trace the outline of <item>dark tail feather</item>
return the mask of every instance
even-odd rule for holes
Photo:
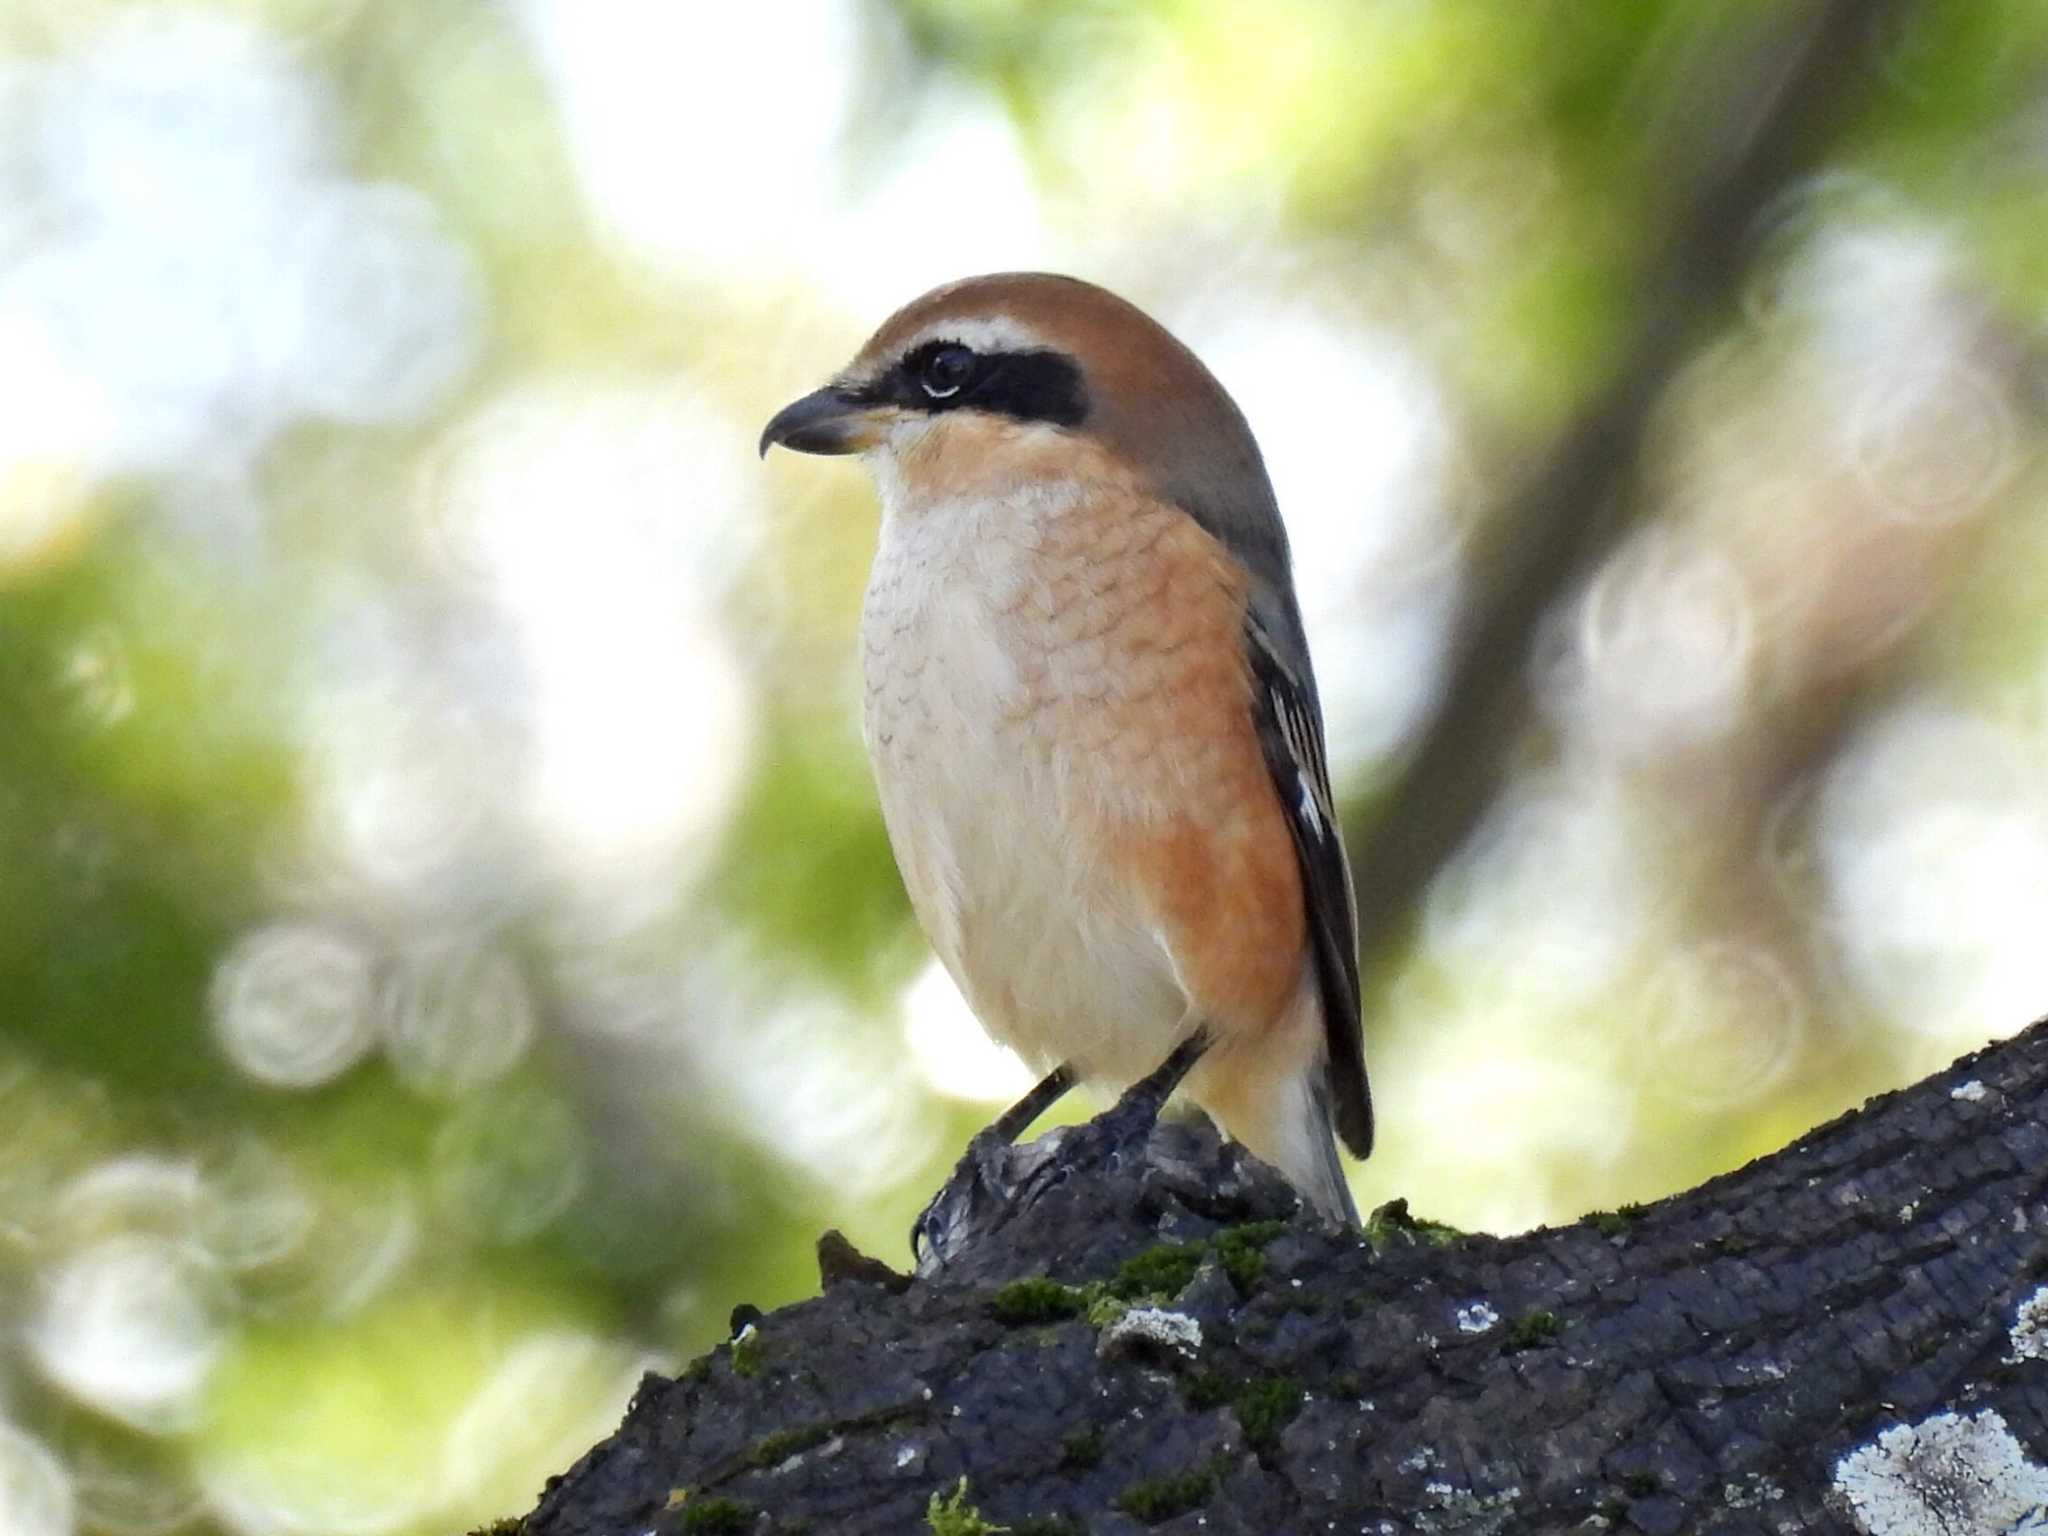
[[[1327,1220],[1355,1229],[1361,1225],[1337,1143],[1330,1082],[1327,1071],[1318,1074],[1309,1089],[1312,1136],[1316,1145],[1317,1163],[1309,1172],[1311,1181],[1301,1190],[1312,1206]]]
[[[1374,1114],[1363,1056],[1353,1035],[1345,1044],[1350,1047],[1345,1054],[1334,1056],[1326,1078],[1327,1092],[1334,1105],[1334,1122],[1343,1142],[1356,1157],[1364,1159],[1370,1155],[1374,1141]],[[1340,1044],[1333,1036],[1333,1050]]]

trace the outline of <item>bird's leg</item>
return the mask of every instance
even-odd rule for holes
[[[1207,1050],[1212,1039],[1206,1026],[1195,1028],[1154,1071],[1131,1086],[1108,1111],[1081,1125],[1062,1128],[1021,1149],[1009,1143],[1071,1085],[1073,1075],[1065,1066],[1050,1075],[972,1142],[954,1172],[916,1220],[910,1238],[919,1276],[932,1276],[1013,1211],[1029,1205],[1037,1196],[1081,1169],[1115,1164],[1124,1154],[1145,1145],[1166,1102]]]
[[[972,1219],[985,1219],[985,1211],[1005,1203],[1008,1175],[1003,1165],[1012,1145],[1035,1121],[1073,1086],[1078,1076],[1070,1063],[1062,1063],[1030,1089],[1023,1097],[972,1138],[954,1170],[913,1224],[909,1242],[921,1274],[962,1241],[952,1236]]]
[[[991,1137],[1006,1145],[1014,1143],[1028,1127],[1074,1086],[1078,1076],[1070,1063],[1062,1063],[1043,1078],[1020,1099],[980,1133],[978,1137]]]
[[[1092,1132],[1098,1128],[1107,1144],[1099,1147],[1087,1145],[1098,1137],[1076,1138],[1076,1161],[1086,1161],[1088,1153],[1118,1150],[1133,1143],[1142,1144],[1150,1135],[1166,1103],[1214,1042],[1207,1025],[1199,1025],[1151,1072],[1128,1088],[1113,1106],[1084,1128]]]

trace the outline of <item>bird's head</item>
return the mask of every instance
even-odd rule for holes
[[[861,454],[903,500],[984,494],[1046,478],[1128,477],[1151,493],[1194,509],[1222,503],[1271,508],[1271,494],[1256,446],[1240,412],[1208,369],[1164,328],[1130,303],[1091,283],[1052,274],[1008,273],[966,279],[932,290],[889,317],[833,382],[783,408],[767,425],[759,444],[818,454]]]

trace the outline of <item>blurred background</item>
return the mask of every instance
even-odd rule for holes
[[[1004,267],[1074,270],[1131,295],[1196,346],[1248,411],[1289,518],[1367,912],[1368,1039],[1383,1139],[1356,1192],[1504,1233],[1688,1187],[2048,1009],[2048,9],[2034,0],[1904,3],[1504,0],[780,0],[0,0],[0,1531],[9,1536],[447,1532],[515,1511],[616,1418],[639,1371],[682,1362],[723,1336],[730,1307],[808,1295],[823,1226],[899,1264],[906,1225],[974,1129],[1028,1079],[981,1036],[909,921],[858,744],[853,632],[877,514],[857,466],[752,453],[766,416],[834,371],[887,312],[937,280]]]

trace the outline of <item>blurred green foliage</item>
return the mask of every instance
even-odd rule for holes
[[[457,0],[11,0],[0,8],[0,1088],[0,1525],[21,1532],[440,1532],[515,1511],[615,1416],[640,1368],[675,1364],[722,1338],[731,1306],[803,1296],[823,1226],[900,1262],[902,1232],[1007,1079],[947,1044],[968,1029],[909,919],[857,742],[852,631],[875,510],[857,475],[751,457],[760,420],[836,368],[888,305],[976,264],[1069,266],[1127,291],[1181,327],[1243,397],[1289,504],[1327,694],[1364,679],[1360,748],[1340,756],[1356,821],[1408,811],[1383,790],[1433,697],[1429,682],[1518,469],[1586,405],[1659,282],[1683,199],[1741,123],[1790,2],[859,0],[730,8]],[[1615,466],[1631,529],[1587,589],[1565,591],[1527,669],[1538,709],[1501,804],[1376,971],[1367,1033],[1385,1134],[1357,1189],[1471,1226],[1558,1220],[1695,1183],[2048,1007],[2048,634],[2042,326],[2048,311],[2048,7],[1985,0],[1886,7],[1846,70],[1853,109],[1820,174],[1771,198],[1733,309],[1703,312],[1640,463]]]

